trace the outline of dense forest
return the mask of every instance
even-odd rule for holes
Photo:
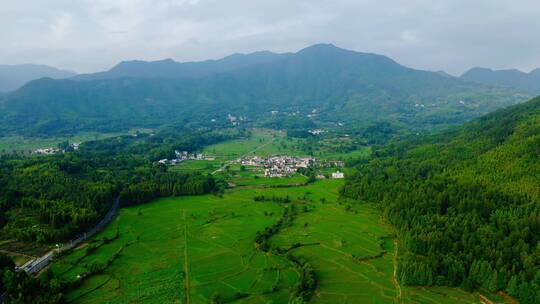
[[[10,258],[0,253],[0,294],[4,296],[5,303],[22,303],[45,304],[50,304],[65,303],[63,292],[67,285],[54,277],[51,271],[46,271],[37,278],[29,276],[26,272],[22,271],[18,272],[14,270],[15,264]]]
[[[394,142],[378,149],[371,160],[359,163],[355,174],[348,179],[342,191],[343,195],[363,201],[376,202],[384,212],[385,217],[395,226],[405,252],[400,253],[399,281],[406,285],[440,285],[461,286],[468,290],[484,289],[492,292],[503,291],[519,299],[521,303],[540,303],[540,97],[524,104],[498,111],[466,124],[459,128],[429,136],[418,136]]]
[[[193,151],[205,145],[223,140],[245,135],[243,131],[233,130],[215,130],[167,128],[153,135],[121,136],[116,138],[84,143],[78,151],[68,151],[54,155],[24,158],[16,156],[4,156],[0,161],[0,227],[3,237],[28,242],[48,243],[66,240],[91,227],[109,210],[115,198],[119,197],[122,205],[138,204],[163,196],[207,193],[216,190],[216,184],[211,176],[205,176],[195,173],[168,172],[167,167],[156,163],[157,159],[171,157],[175,149]]]

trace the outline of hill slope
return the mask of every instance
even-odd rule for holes
[[[274,110],[284,111],[305,117],[309,115],[320,121],[336,122],[340,121],[357,125],[365,125],[382,120],[390,120],[418,128],[435,125],[461,122],[504,106],[522,101],[527,97],[512,90],[489,87],[441,76],[436,73],[416,70],[405,67],[384,56],[350,51],[322,44],[306,48],[294,54],[273,55],[266,53],[224,59],[220,64],[204,62],[192,65],[198,66],[197,73],[172,71],[156,68],[156,63],[147,63],[152,67],[148,73],[150,77],[101,79],[84,81],[43,79],[32,82],[5,98],[0,105],[0,110],[6,118],[5,130],[24,130],[37,133],[86,128],[157,124],[187,118],[191,120],[215,118],[224,119],[228,113],[254,120]],[[131,66],[129,75],[137,75],[138,63]],[[163,65],[179,67],[174,63],[168,62]],[[237,63],[224,64],[236,58]],[[213,68],[200,68],[209,65]]]
[[[54,78],[58,79],[71,77],[75,75],[75,73],[70,72],[43,65],[27,64],[22,64],[18,65],[0,65],[0,92],[6,92],[13,91],[19,88],[29,81],[45,77]]]
[[[518,88],[528,91],[535,94],[540,94],[540,68],[527,73],[525,73],[515,69],[505,70],[494,70],[483,68],[472,68],[461,76],[462,79],[489,85],[493,85]]]
[[[450,132],[399,142],[375,153],[378,157],[367,163],[359,166],[359,172],[348,181],[342,193],[361,200],[379,202],[386,215],[397,227],[407,253],[403,257],[399,271],[402,283],[409,285],[442,285],[461,286],[468,289],[485,288],[492,291],[502,290],[520,299],[521,303],[538,303],[540,284],[540,97],[532,101],[487,115]]]

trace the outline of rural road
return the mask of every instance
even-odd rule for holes
[[[47,266],[54,258],[55,254],[71,249],[83,242],[87,239],[92,236],[104,227],[114,216],[119,207],[119,198],[116,198],[114,202],[109,210],[102,220],[93,228],[82,235],[75,239],[70,241],[70,243],[63,246],[59,248],[54,249],[48,252],[44,255],[40,257],[31,260],[26,263],[19,268],[30,274],[37,273]]]

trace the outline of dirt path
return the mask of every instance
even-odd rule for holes
[[[262,145],[261,145],[254,149],[238,157],[239,159],[243,158],[248,155],[252,154],[257,151],[266,146],[272,143],[276,140],[276,138],[272,138],[270,141]],[[213,175],[219,172],[224,170],[224,168],[235,161],[235,159],[233,160],[227,161],[225,164],[218,169],[212,172],[211,174]]]
[[[402,300],[402,291],[401,287],[397,278],[397,266],[398,248],[398,244],[397,239],[394,239],[394,247],[393,266],[394,266],[393,273],[393,279],[392,279],[397,291],[397,303],[403,303]]]
[[[17,252],[5,250],[0,250],[0,253],[3,253],[9,255],[21,256],[26,257],[32,259],[38,258],[35,256],[30,255],[23,253]]]
[[[183,213],[184,225],[184,238],[185,242],[184,247],[184,264],[185,280],[184,284],[185,290],[185,299],[187,304],[191,303],[190,302],[190,287],[189,270],[188,249],[188,237],[187,228],[188,230],[186,212],[184,209]]]

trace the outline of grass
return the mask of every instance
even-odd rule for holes
[[[318,286],[312,299],[313,303],[396,303],[398,293],[393,281],[393,236],[391,228],[381,223],[379,213],[370,205],[338,200],[338,190],[343,180],[322,180],[306,186],[267,188],[252,184],[227,190],[223,196],[209,195],[159,199],[147,204],[121,209],[118,217],[87,246],[78,248],[52,265],[53,272],[66,279],[73,279],[89,270],[93,264],[111,262],[104,270],[83,280],[81,285],[67,294],[69,303],[186,303],[189,296],[189,303],[209,303],[212,298],[218,295],[226,302],[245,303],[287,303],[291,287],[299,280],[293,264],[283,256],[261,252],[254,247],[255,234],[276,222],[282,211],[283,205],[269,201],[253,202],[255,196],[288,196],[299,211],[291,226],[284,228],[269,240],[273,246],[288,248],[295,244],[300,246],[290,251],[294,256],[300,257],[312,264],[316,271]],[[419,288],[403,287],[403,303],[477,303],[478,296],[458,289],[440,287],[432,288]],[[95,249],[87,250],[91,244]]]
[[[408,287],[404,289],[404,303],[423,304],[432,304],[445,303],[450,304],[473,303],[481,303],[478,294],[474,293],[470,293],[458,288],[444,287]],[[496,302],[500,304],[505,302]]]
[[[190,303],[207,303],[215,293],[228,300],[242,296],[241,303],[287,302],[290,289],[298,279],[294,266],[283,256],[264,253],[255,249],[253,241],[256,233],[273,224],[281,214],[282,205],[271,202],[253,202],[253,196],[289,196],[301,211],[305,207],[311,211],[299,214],[293,225],[270,240],[278,246],[289,246],[291,242],[316,243],[320,245],[299,247],[293,253],[307,258],[320,273],[320,282],[315,299],[325,303],[342,302],[345,298],[354,301],[376,293],[377,298],[390,303],[395,295],[391,279],[391,257],[384,257],[379,261],[366,261],[372,266],[366,267],[352,258],[353,253],[359,257],[377,254],[381,251],[380,238],[389,236],[387,228],[378,224],[379,215],[368,206],[359,206],[347,211],[347,204],[337,204],[337,189],[342,181],[326,180],[306,186],[286,188],[237,188],[229,190],[221,197],[212,195],[161,199],[148,204],[122,209],[118,218],[93,240],[92,244],[96,249],[90,252],[85,248],[79,248],[53,265],[53,271],[66,279],[73,279],[89,270],[92,264],[109,260],[122,247],[122,252],[102,273],[88,277],[81,286],[68,294],[69,301],[80,303],[117,303],[139,301],[154,303],[185,301],[189,292]],[[105,243],[104,238],[113,239],[117,230],[118,238]],[[189,288],[185,288],[187,275],[189,273]],[[310,223],[307,229],[303,226],[305,222]],[[363,296],[356,291],[361,287]],[[353,284],[343,284],[352,279]]]
[[[260,129],[256,129],[252,131],[252,136],[248,138],[228,141],[208,146],[202,152],[216,157],[216,160],[225,161],[236,159],[244,155],[251,155],[266,156],[279,154],[300,155],[305,155],[305,153],[296,147],[297,140],[289,138],[282,132],[272,130]]]
[[[323,140],[308,144],[308,140],[287,137],[285,133],[273,130],[261,129],[253,129],[251,137],[247,138],[228,141],[208,146],[202,152],[216,157],[217,160],[224,161],[232,160],[244,155],[256,155],[260,156],[281,155],[286,155],[307,156],[311,154],[316,157],[322,159],[330,159],[334,160],[365,157],[371,153],[371,149],[367,147],[356,148],[348,152],[336,152],[335,147],[343,141],[347,142],[351,140],[347,138],[339,138],[331,140]],[[309,153],[305,148],[310,147]]]
[[[254,241],[257,232],[275,224],[283,211],[283,204],[271,201],[253,201],[254,196],[277,197],[288,197],[298,211],[291,225],[284,227],[269,239],[271,247],[288,248],[292,255],[310,263],[315,268],[318,284],[311,301],[317,303],[478,303],[479,295],[454,288],[438,287],[401,287],[402,293],[401,299],[393,278],[394,266],[394,242],[392,229],[381,221],[380,214],[371,205],[339,200],[338,191],[344,180],[321,180],[305,186],[306,178],[300,174],[284,179],[257,177],[263,173],[260,168],[247,167],[244,171],[236,164],[231,164],[226,172],[221,172],[235,187],[227,190],[222,196],[210,195],[159,199],[147,204],[121,209],[117,218],[85,246],[76,249],[53,264],[51,268],[57,275],[69,280],[84,277],[79,286],[67,294],[68,303],[208,303],[218,298],[227,303],[287,303],[292,289],[299,279],[299,273],[286,255],[261,252],[256,247]],[[284,134],[257,129],[252,138],[232,141],[211,146],[204,152],[217,156],[216,161],[185,161],[171,170],[212,172],[226,162],[256,149],[256,155],[285,154],[300,155],[286,143],[287,151],[280,143]],[[84,278],[98,264],[105,265],[104,270]],[[370,151],[363,150],[358,157]]]
[[[118,228],[118,238],[101,246],[87,256],[82,248],[65,257],[53,266],[53,271],[67,279],[72,279],[88,270],[94,262],[109,260],[119,248],[124,248],[121,254],[100,274],[84,280],[83,284],[68,295],[70,302],[87,303],[119,303],[137,301],[148,303],[170,303],[176,300],[184,302],[189,292],[191,303],[207,303],[216,291],[227,300],[246,293],[245,301],[259,303],[274,299],[278,304],[288,299],[288,287],[298,278],[293,268],[283,257],[269,256],[253,249],[253,240],[256,232],[273,223],[280,212],[280,206],[273,204],[254,204],[250,192],[240,191],[226,194],[223,198],[211,195],[190,197],[161,199],[149,204],[121,210],[119,217],[103,232],[97,236],[96,241],[107,235],[111,236]],[[185,288],[187,273],[189,273],[189,288]],[[184,262],[188,264],[186,273]]]
[[[196,171],[204,173],[210,173],[216,170],[222,166],[222,162],[218,160],[209,161],[211,160],[185,160],[179,164],[172,166],[171,169],[172,171],[185,172],[191,172]]]
[[[137,130],[131,130],[127,132],[112,132],[108,133],[90,132],[79,133],[73,136],[53,137],[42,138],[34,137],[24,137],[18,136],[0,137],[0,154],[11,153],[14,151],[21,153],[29,153],[33,150],[40,148],[57,147],[58,144],[65,141],[69,141],[70,143],[77,142],[83,142],[93,140],[99,140],[126,134],[134,134]],[[138,130],[139,132],[151,132],[147,129]]]

